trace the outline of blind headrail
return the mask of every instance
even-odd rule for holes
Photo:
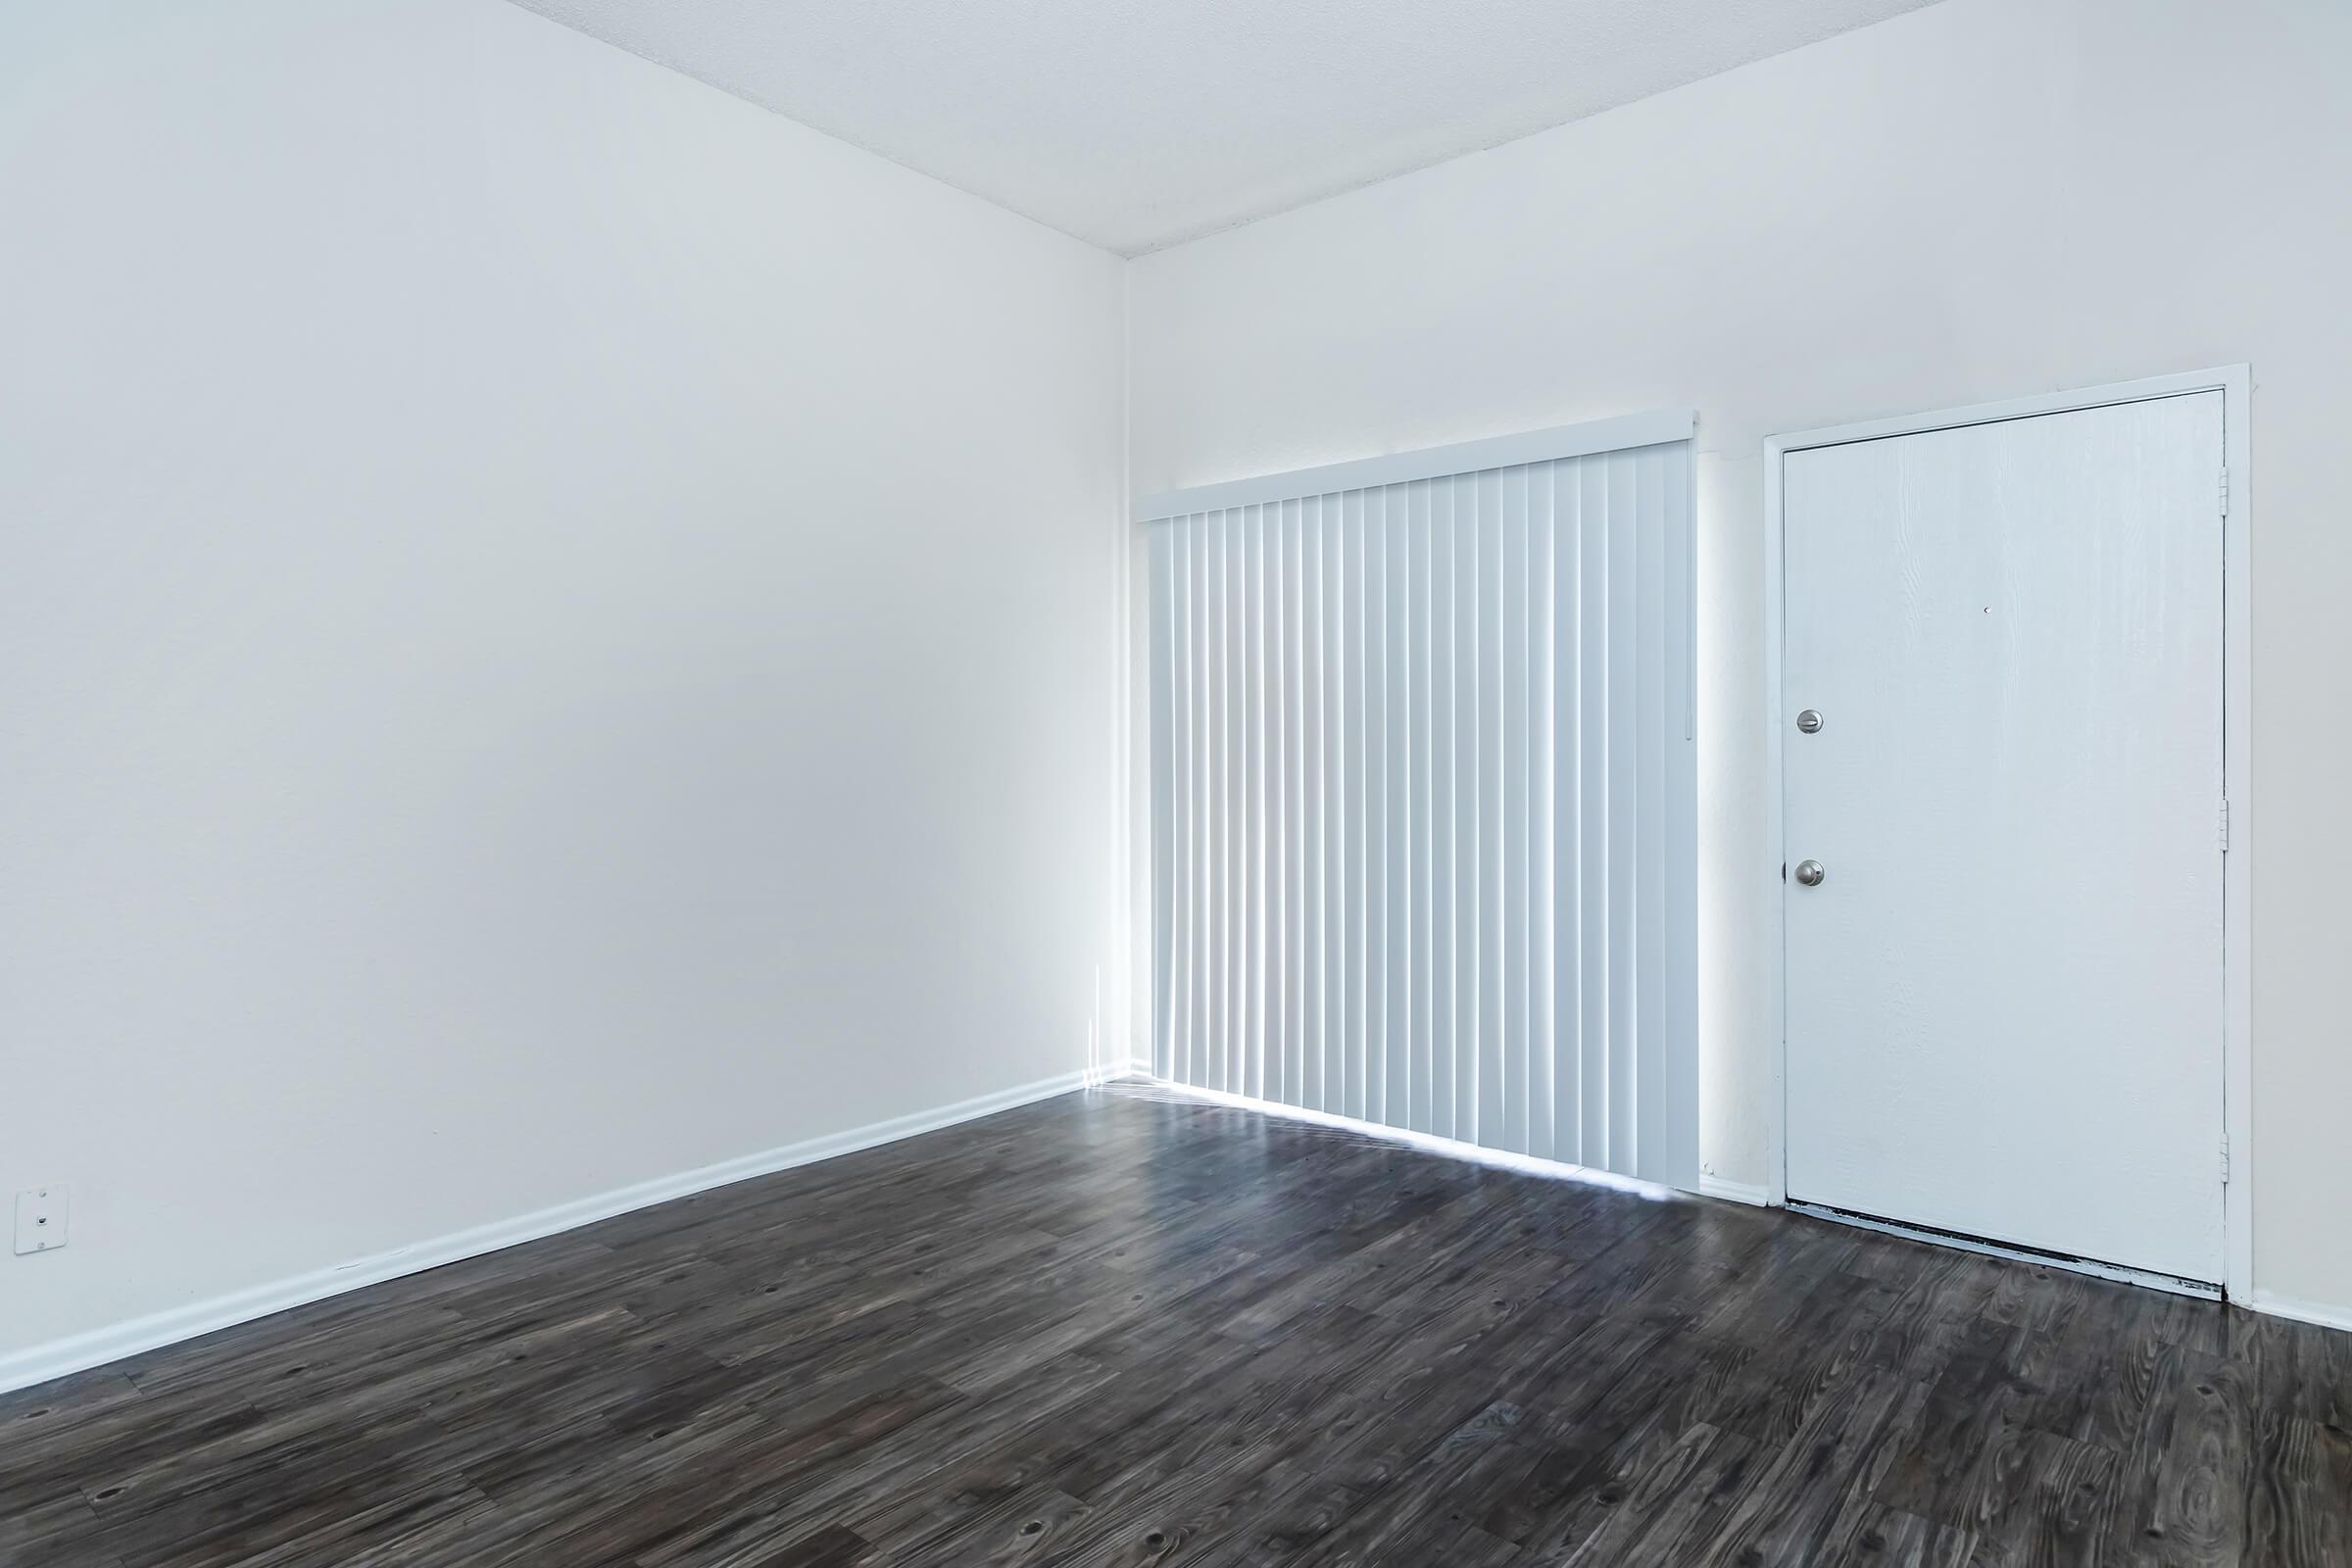
[[[1508,434],[1186,488],[1141,497],[1136,501],[1135,521],[1148,522],[1247,506],[1506,467],[1692,439],[1697,421],[1694,410],[1653,411]]]

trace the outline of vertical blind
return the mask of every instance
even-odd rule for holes
[[[1171,514],[1150,531],[1153,1072],[1171,1081],[1686,1187],[1697,1181],[1691,452],[1688,439]]]

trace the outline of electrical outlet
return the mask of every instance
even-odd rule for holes
[[[65,1184],[52,1184],[20,1192],[16,1199],[15,1252],[20,1255],[61,1249],[67,1244],[70,1188]]]

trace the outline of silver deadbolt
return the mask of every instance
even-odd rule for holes
[[[1820,885],[1825,880],[1826,872],[1820,861],[1812,859],[1806,859],[1799,862],[1795,869],[1795,878],[1799,884],[1809,887]]]
[[[1801,733],[1812,734],[1821,731],[1824,722],[1823,716],[1818,710],[1808,708],[1801,710],[1796,718],[1796,725]]]

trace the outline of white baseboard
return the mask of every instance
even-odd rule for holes
[[[894,1142],[1085,1088],[1120,1074],[1110,1063],[687,1171],[447,1235],[400,1249],[28,1348],[0,1357],[0,1393],[24,1388],[378,1283],[540,1239],[678,1198]]]
[[[2352,1331],[2352,1307],[2301,1300],[2257,1288],[2251,1295],[2249,1305],[2257,1311],[2337,1330]]]
[[[1768,1189],[1760,1185],[1733,1181],[1703,1172],[1699,1179],[1698,1191],[1705,1196],[1758,1207],[1771,1206],[1771,1197]]]

